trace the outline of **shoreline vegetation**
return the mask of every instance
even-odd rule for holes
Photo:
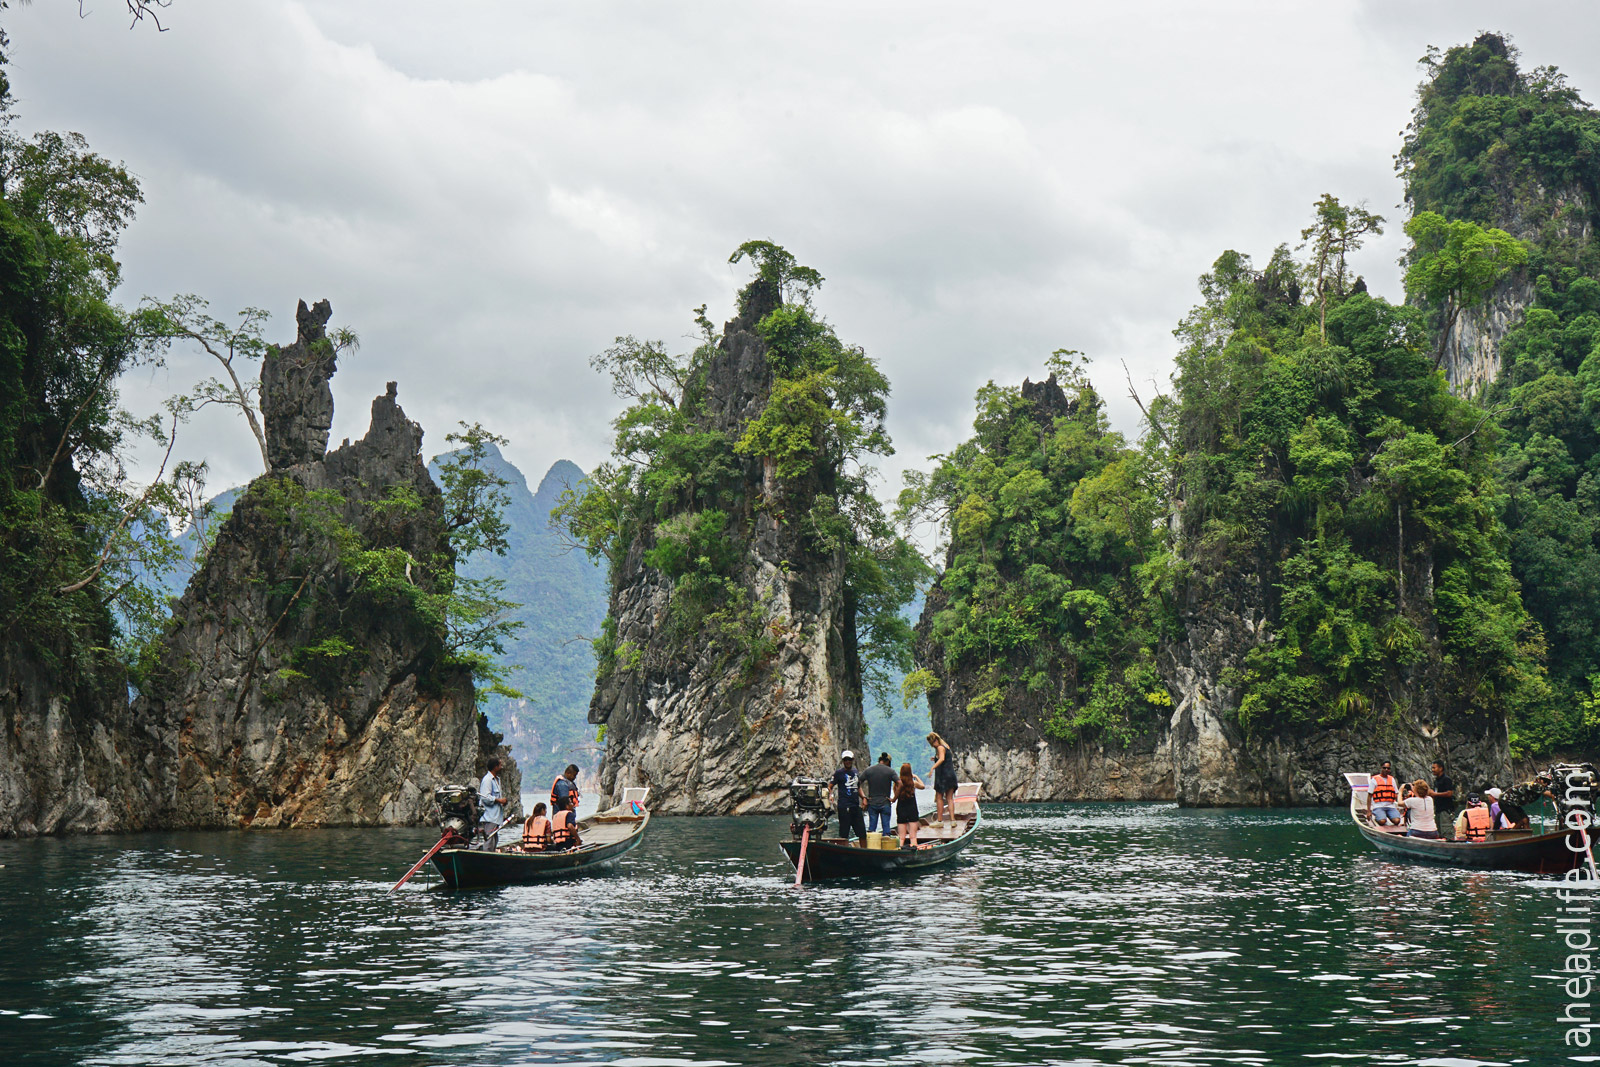
[[[569,738],[594,728],[604,790],[649,784],[663,814],[778,811],[789,779],[866,745],[866,707],[927,707],[970,780],[988,780],[1002,799],[1175,798],[1188,805],[1342,803],[1336,772],[1386,756],[1446,763],[1460,780],[1501,779],[1517,766],[1600,752],[1600,115],[1552,65],[1525,69],[1508,38],[1488,32],[1449,50],[1431,49],[1395,165],[1406,186],[1405,218],[1385,218],[1328,192],[1265,258],[1225,249],[1199,278],[1199,301],[1177,325],[1171,384],[1135,398],[1145,418],[1138,441],[1110,429],[1091,356],[1065,348],[1041,358],[1042,380],[979,388],[970,438],[909,475],[892,506],[872,492],[873,461],[894,451],[883,423],[892,386],[869,353],[837,336],[820,307],[824,276],[769,240],[745,242],[730,259],[754,268],[733,320],[719,328],[696,308],[699,342],[686,354],[625,335],[592,361],[623,400],[612,457],[551,501],[550,527],[610,575],[586,725],[537,726],[542,693],[576,716],[572,657],[549,655],[518,675],[507,653],[539,611],[506,596],[508,479],[493,431],[465,423],[430,478],[391,385],[366,440],[327,453],[328,377],[360,339],[303,306],[295,345],[267,344],[259,308],[218,320],[195,295],[120,305],[117,239],[143,201],[138,181],[75,134],[16,135],[0,38],[0,632],[0,834],[209,826],[378,825],[423,822],[428,774],[476,774],[501,743],[480,709],[515,715],[518,736]],[[225,519],[207,506],[204,462],[165,462],[148,485],[127,473],[129,452],[143,441],[173,456],[189,415],[209,404],[232,408],[260,448],[264,472]],[[148,414],[122,408],[118,377],[159,363],[174,344],[208,352],[218,372]],[[1403,302],[1377,297],[1349,265],[1364,241],[1397,226],[1408,236]],[[227,661],[192,686],[200,646]],[[454,731],[450,759],[435,766],[433,728]],[[937,539],[936,561],[924,559],[909,534],[919,528]],[[358,770],[383,777],[371,790],[349,784]]]

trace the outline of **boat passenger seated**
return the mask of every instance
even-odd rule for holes
[[[579,847],[581,843],[577,826],[576,813],[570,809],[556,812],[551,822],[549,851],[564,850]]]
[[[520,843],[520,850],[527,853],[542,852],[550,847],[550,824],[545,803],[536,803],[531,814],[524,824],[522,837]]]
[[[1526,810],[1520,805],[1507,800],[1501,800],[1501,814],[1504,826],[1511,829],[1528,830],[1531,826],[1530,817]]]
[[[1368,794],[1368,814],[1378,828],[1393,828],[1397,830],[1402,826],[1397,784],[1393,776],[1390,762],[1386,760],[1382,764],[1380,772],[1372,776],[1370,790]]]
[[[1483,804],[1482,799],[1478,794],[1472,794],[1468,800],[1468,805],[1458,816],[1455,826],[1455,840],[1476,843],[1483,843],[1487,841],[1488,834],[1492,828],[1492,820],[1489,808]]]

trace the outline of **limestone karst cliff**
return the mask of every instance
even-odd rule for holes
[[[1593,134],[1595,116],[1554,68],[1523,72],[1516,47],[1502,33],[1484,32],[1471,42],[1434,56],[1397,161],[1406,182],[1406,199],[1412,213],[1429,211],[1503,230],[1536,250],[1533,262],[1499,282],[1485,300],[1463,309],[1444,341],[1441,365],[1452,388],[1461,395],[1477,395],[1500,377],[1505,360],[1504,342],[1523,321],[1528,310],[1540,302],[1539,276],[1545,273],[1547,296],[1552,283],[1562,289],[1561,268],[1592,272],[1597,169],[1584,145]]]
[[[1170,799],[1174,794],[1170,746],[1162,727],[1167,705],[1155,667],[1155,634],[1139,593],[1136,570],[1155,547],[1145,501],[1128,478],[1133,455],[1106,423],[1101,401],[1085,379],[1074,371],[1063,388],[1056,375],[1016,387],[987,386],[979,392],[975,436],[941,460],[917,502],[931,514],[944,516],[949,541],[939,579],[929,591],[917,629],[918,688],[926,690],[932,726],[953,746],[964,780],[981,781],[988,797],[1005,800]],[[1073,508],[1073,499],[1112,505]]]
[[[415,824],[432,820],[434,787],[480,775],[489,753],[507,753],[476,711],[471,676],[446,657],[438,620],[419,610],[405,588],[427,588],[434,568],[451,566],[440,495],[421,459],[422,430],[403,415],[393,385],[373,402],[371,425],[363,439],[327,452],[336,353],[325,334],[329,304],[298,308],[296,342],[268,350],[262,369],[262,407],[272,470],[254,481],[235,504],[174,611],[157,667],[131,708],[121,679],[65,686],[37,655],[21,659],[8,648],[0,668],[0,713],[8,726],[0,740],[0,835],[148,829]],[[516,765],[509,760],[503,779],[516,792]],[[372,576],[393,563],[387,587]]]
[[[236,503],[180,601],[155,681],[134,707],[139,724],[158,737],[164,771],[156,803],[159,824],[186,826],[402,825],[425,821],[432,816],[432,789],[442,782],[474,778],[500,740],[480,722],[467,669],[447,663],[437,623],[414,608],[404,588],[385,588],[358,573],[374,559],[354,552],[396,550],[415,561],[447,560],[441,497],[421,457],[422,430],[398,407],[395,384],[373,401],[370,427],[362,439],[327,452],[336,354],[324,331],[331,310],[326,302],[298,308],[296,342],[269,350],[262,366],[262,412],[272,470],[254,481]],[[408,564],[389,581],[412,586],[432,582],[427,566]]]
[[[722,332],[669,371],[649,347],[632,348],[618,383],[627,386],[626,367],[651,366],[658,381],[679,383],[682,394],[652,394],[619,420],[644,468],[619,463],[596,472],[587,505],[603,525],[589,543],[610,554],[612,593],[589,720],[604,727],[602,788],[613,795],[627,785],[649,785],[655,809],[667,813],[720,814],[784,810],[791,777],[828,771],[843,750],[865,743],[858,619],[862,569],[876,566],[851,522],[859,485],[846,462],[861,447],[880,448],[884,381],[860,350],[843,347],[803,300],[786,301],[771,258],[741,295],[737,315]],[[885,607],[884,622],[910,594]]]

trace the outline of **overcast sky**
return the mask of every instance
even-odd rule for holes
[[[147,201],[123,241],[123,302],[195,291],[222,317],[247,304],[273,311],[269,340],[292,340],[295,300],[326,298],[364,343],[335,376],[335,440],[364,433],[371,398],[397,379],[402,406],[426,428],[429,455],[459,419],[479,420],[512,439],[506,454],[534,480],[558,457],[590,467],[605,456],[618,403],[587,362],[621,333],[687,344],[696,304],[722,322],[748,272],[726,258],[744,239],[771,238],[827,276],[818,304],[845,340],[865,346],[893,381],[889,423],[897,448],[883,489],[969,433],[974,390],[986,380],[1017,383],[1058,347],[1084,349],[1119,430],[1139,430],[1120,367],[1125,360],[1143,389],[1170,374],[1173,326],[1195,299],[1194,281],[1226,247],[1263,259],[1297,234],[1324,191],[1388,215],[1392,229],[1356,260],[1376,292],[1399,298],[1400,193],[1391,162],[1413,101],[1421,54],[1495,28],[1514,36],[1526,65],[1558,64],[1591,99],[1600,92],[1600,22],[1591,3],[1354,2],[884,3],[618,3],[174,0],[162,32],[130,28],[119,1],[37,0],[3,14],[12,40],[12,78],[23,129],[74,129],[140,177]],[[217,415],[192,426],[179,451],[210,458],[217,489],[259,474],[259,456],[245,426]],[[200,354],[175,351],[166,369],[124,382],[128,405],[146,410],[213,371]]]

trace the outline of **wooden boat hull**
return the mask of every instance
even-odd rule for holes
[[[804,881],[823,880],[851,877],[871,877],[918,871],[945,863],[955,858],[973,838],[981,821],[981,812],[977,812],[960,836],[920,849],[872,849],[840,843],[838,839],[813,840],[807,844]],[[800,840],[779,841],[779,846],[792,867],[798,863]]]
[[[1384,832],[1365,825],[1357,818],[1357,830],[1385,856],[1420,862],[1470,868],[1524,871],[1534,873],[1561,873],[1575,868],[1584,862],[1584,854],[1577,832],[1565,831],[1535,835],[1504,830],[1485,843],[1475,843],[1418,838]],[[1572,846],[1580,850],[1575,852],[1568,846],[1570,836]]]
[[[450,889],[481,888],[504,885],[537,883],[557,879],[604,873],[642,841],[650,817],[646,812],[625,838],[558,852],[528,853],[499,851],[491,852],[457,848],[440,850],[431,860]]]

